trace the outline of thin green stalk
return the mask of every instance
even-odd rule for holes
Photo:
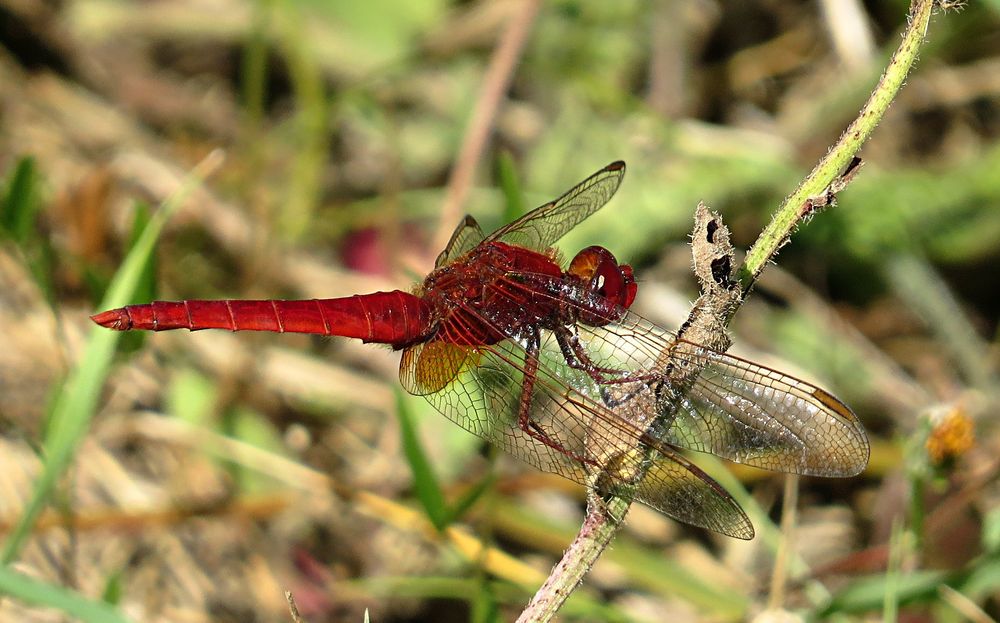
[[[908,521],[915,540],[918,547],[924,542],[924,528],[926,513],[924,505],[924,500],[926,484],[926,472],[913,470],[909,473],[910,496],[908,502]]]
[[[265,138],[264,123],[268,69],[268,56],[273,37],[269,26],[273,10],[273,0],[255,0],[252,4],[252,20],[244,43],[240,68],[242,108],[240,144],[239,149],[245,155],[244,160],[250,179],[259,177],[264,174],[265,158]],[[254,209],[260,209],[262,201],[249,201]]]
[[[251,25],[244,48],[241,68],[243,105],[248,123],[256,132],[264,116],[265,94],[267,75],[268,37],[267,25],[273,3],[269,0],[256,0],[252,6],[253,16]]]
[[[934,0],[915,0],[911,5],[908,25],[903,35],[903,39],[869,99],[854,120],[836,143],[799,185],[783,202],[768,225],[748,253],[739,271],[739,279],[744,293],[749,291],[766,264],[773,259],[803,219],[810,214],[809,203],[811,198],[822,196],[824,192],[857,153],[879,123],[904,82],[917,57],[918,50],[925,36],[934,4]]]
[[[300,14],[298,5],[284,2],[278,23],[280,44],[284,52],[298,109],[295,120],[296,130],[295,134],[298,147],[292,167],[288,198],[281,212],[280,228],[285,238],[294,240],[306,233],[319,200],[328,139],[329,104],[321,70],[314,53],[309,47],[302,35],[305,18]]]
[[[941,338],[940,342],[950,351],[953,359],[969,383],[978,389],[987,391],[997,385],[997,374],[993,367],[990,347],[980,337],[952,292],[929,263],[914,255],[900,254],[889,259],[885,266],[886,272],[895,291],[925,322]]]
[[[895,623],[898,619],[898,615],[900,592],[899,585],[906,545],[906,531],[901,519],[896,519],[893,523],[890,538],[887,568],[885,578],[885,590],[883,602],[883,622],[888,623]]]
[[[782,608],[784,604],[786,586],[789,575],[790,559],[790,553],[794,548],[794,536],[797,514],[798,492],[799,479],[797,475],[789,474],[785,478],[781,524],[781,538],[777,550],[771,580],[767,607],[770,611]]]

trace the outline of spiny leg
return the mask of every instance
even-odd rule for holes
[[[569,367],[586,373],[596,383],[601,386],[599,390],[605,406],[613,409],[633,399],[648,387],[651,381],[659,380],[659,375],[650,374],[633,376],[627,371],[598,366],[592,362],[586,350],[572,331],[564,326],[555,328],[554,332],[561,351]],[[620,385],[627,383],[642,383],[641,386],[619,397],[612,397],[606,385]],[[607,374],[619,374],[621,378],[607,378]]]
[[[531,418],[531,404],[539,367],[540,334],[536,328],[529,337],[525,353],[525,363],[523,371],[523,379],[518,411],[518,425],[520,429],[534,439],[578,462],[585,464],[596,465],[596,462],[582,455],[574,453],[549,436],[540,425]]]
[[[558,326],[553,330],[562,353],[570,368],[586,372],[591,379],[599,384],[617,384],[640,381],[645,381],[653,379],[655,375],[641,375],[637,376],[631,375],[630,371],[599,366],[594,363],[574,332],[565,326]],[[605,375],[616,375],[620,378],[613,378]]]

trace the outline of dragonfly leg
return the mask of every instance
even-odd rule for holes
[[[561,351],[570,368],[586,372],[596,383],[604,385],[611,384],[617,384],[652,380],[656,375],[631,375],[629,371],[599,366],[594,363],[574,332],[563,325],[553,330]]]
[[[650,386],[651,382],[660,380],[660,375],[649,374],[645,375],[631,375],[626,371],[598,366],[591,361],[589,355],[574,333],[566,327],[558,327],[554,332],[563,355],[570,368],[586,372],[590,378],[600,386],[599,390],[604,404],[608,407],[613,409],[632,400],[640,393],[646,390]],[[627,383],[639,383],[639,386],[624,394],[616,397],[612,395],[608,385],[621,385]],[[609,374],[617,374],[620,378],[608,378]]]
[[[531,404],[539,366],[540,334],[536,329],[529,338],[525,352],[525,362],[523,372],[523,379],[518,410],[518,427],[532,438],[577,462],[596,466],[596,461],[580,454],[575,453],[549,436],[538,422],[534,421],[531,417]]]

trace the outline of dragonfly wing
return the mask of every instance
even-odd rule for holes
[[[746,540],[752,539],[754,535],[753,526],[746,514],[729,493],[700,469],[682,456],[675,453],[662,454],[655,453],[643,479],[636,489],[636,499],[667,515],[685,523],[709,529],[726,535]]]
[[[438,391],[425,393],[425,398],[443,414],[457,424],[514,456],[542,470],[558,474],[581,483],[586,483],[586,473],[581,464],[562,453],[539,442],[518,426],[518,408],[524,377],[525,350],[523,345],[508,339],[499,343],[478,348],[475,353],[475,365],[464,365],[452,381]],[[545,394],[536,387],[532,400],[535,417],[553,441],[571,452],[582,452],[584,428],[582,421],[566,406],[544,399]],[[472,364],[473,358],[469,357],[465,362]]]
[[[514,456],[538,468],[588,486],[595,473],[603,491],[637,499],[675,519],[743,539],[753,538],[753,529],[745,514],[727,492],[690,462],[666,447],[636,451],[641,430],[618,424],[620,420],[607,407],[588,398],[586,393],[599,394],[595,383],[584,372],[567,367],[558,345],[550,335],[540,345],[539,363],[530,400],[531,424],[546,436],[549,443],[542,443],[518,423],[526,356],[525,344],[513,339],[476,349],[475,355],[466,357],[460,370],[447,385],[434,392],[423,392],[426,399],[449,419]]]
[[[812,384],[745,360],[690,344],[682,356],[698,365],[705,365],[702,373],[682,400],[673,424],[667,433],[667,441],[689,449],[710,452],[730,460],[771,470],[809,475],[839,477],[856,475],[866,467],[869,456],[869,442],[860,421],[848,407],[830,394]]]
[[[466,215],[456,228],[444,250],[438,256],[435,262],[435,269],[448,264],[477,246],[484,240],[485,236],[477,221],[470,215]]]
[[[542,470],[552,472],[585,484],[587,475],[579,462],[531,437],[518,424],[519,402],[523,387],[526,353],[525,344],[512,338],[487,346],[474,346],[436,340],[412,346],[403,352],[400,367],[400,380],[405,389],[412,394],[424,396],[435,408],[458,425]],[[583,425],[576,412],[570,412],[569,408],[547,400],[544,406],[534,405],[538,420],[553,441],[572,452],[582,452]],[[456,317],[445,320],[440,334],[456,337],[468,334],[467,318]],[[542,358],[551,359],[553,347],[547,343],[542,346]],[[536,384],[535,396],[541,402],[542,393]]]
[[[468,347],[434,340],[414,345],[403,351],[400,364],[400,382],[407,392],[414,395],[428,395],[442,390],[457,376],[472,354]]]
[[[655,399],[661,421],[654,424],[649,415],[618,409],[638,426],[649,426],[649,433],[669,445],[714,454],[725,459],[775,471],[823,476],[851,476],[863,470],[869,458],[869,443],[859,419],[845,404],[817,386],[763,366],[686,341],[631,312],[625,312],[620,320],[599,328],[579,326],[577,336],[592,364],[621,372],[623,376],[639,381],[604,384],[603,394],[612,398],[626,396],[635,402],[666,373],[666,365],[686,366],[702,370],[690,388],[680,393],[662,389]]]
[[[747,539],[753,531],[738,504],[718,485],[680,454],[681,448],[712,453],[728,459],[770,469],[807,474],[842,475],[857,473],[867,463],[868,443],[858,420],[845,405],[815,386],[752,363],[687,342],[624,309],[611,310],[603,326],[574,325],[541,332],[536,363],[530,354],[537,329],[492,322],[472,305],[451,320],[444,334],[454,337],[472,334],[472,328],[487,326],[508,337],[494,344],[423,346],[401,376],[409,390],[416,386],[438,410],[460,425],[537,468],[589,485],[595,480],[599,490],[632,497],[682,521]],[[528,291],[524,280],[508,277],[492,285],[495,295],[509,297],[511,304],[551,297],[558,284]],[[683,366],[701,372],[688,386],[675,390],[670,386],[671,370]],[[435,364],[429,348],[441,348],[449,364]],[[574,305],[587,294],[560,297],[558,305]],[[534,369],[533,383],[526,384],[525,371]],[[533,275],[536,286],[545,277]],[[579,309],[581,315],[594,306]]]
[[[625,173],[625,163],[617,160],[598,171],[553,201],[539,207],[496,231],[486,239],[490,241],[499,241],[540,251],[550,248],[558,240],[576,225],[581,222],[606,204],[618,189]]]

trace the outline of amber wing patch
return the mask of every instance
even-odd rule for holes
[[[457,377],[466,362],[476,355],[471,347],[440,341],[430,341],[409,347],[403,352],[400,364],[400,381],[406,391],[414,395],[426,395],[439,392]]]

